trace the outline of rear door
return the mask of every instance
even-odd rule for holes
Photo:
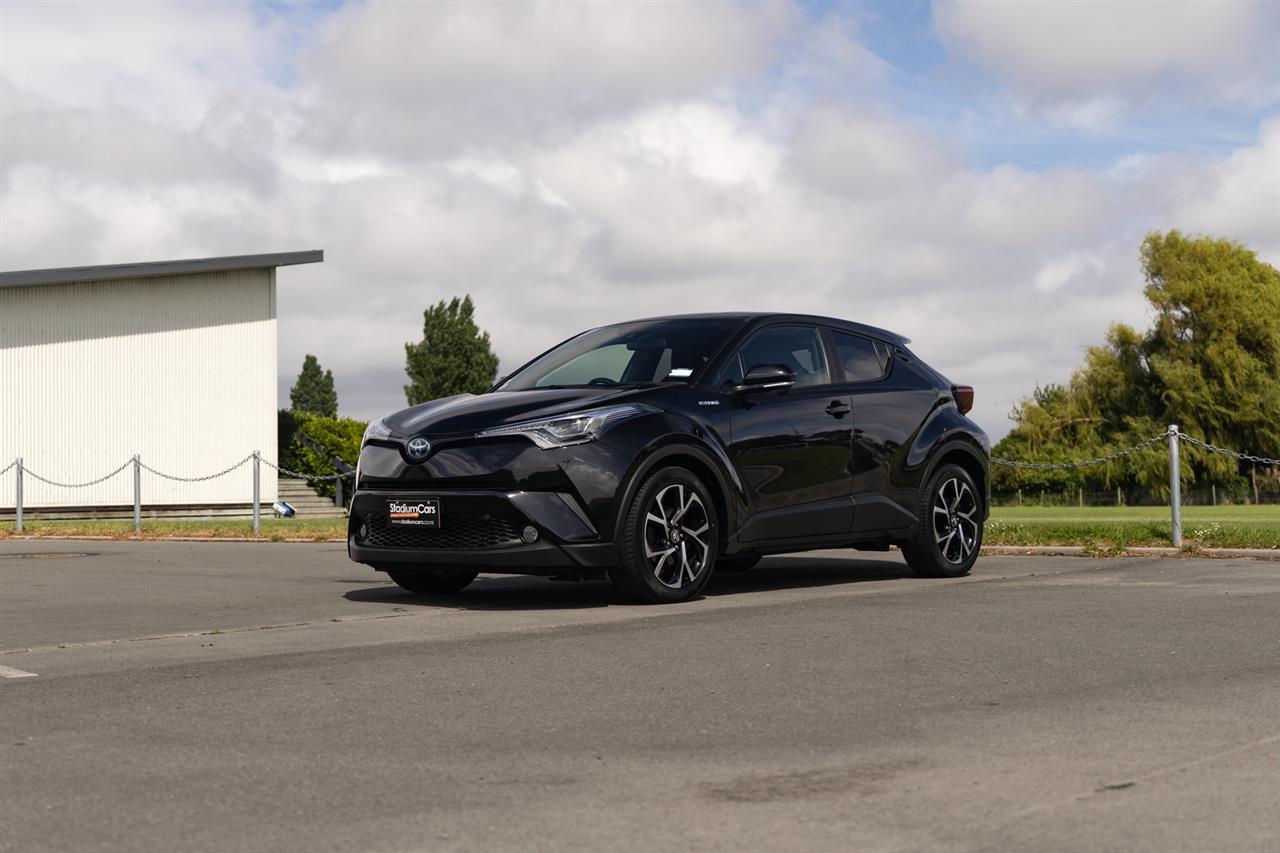
[[[921,425],[936,395],[907,365],[895,365],[894,347],[886,343],[843,330],[828,329],[835,358],[845,382],[841,389],[849,393],[852,407],[853,437],[851,467],[854,520],[853,529],[857,532],[872,532],[901,528],[914,522],[913,508],[903,505],[915,492],[894,484],[892,474],[896,455],[905,452],[913,434]]]
[[[790,540],[849,532],[852,523],[851,476],[852,431],[849,398],[835,383],[829,353],[818,327],[804,324],[771,325],[755,332],[742,344],[720,373],[720,383],[738,383],[750,368],[763,364],[784,364],[796,372],[798,382],[785,393],[766,392],[727,399],[731,424],[729,454],[747,489],[753,512],[738,535],[744,541]]]

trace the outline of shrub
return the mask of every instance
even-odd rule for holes
[[[353,468],[358,460],[361,440],[367,424],[357,419],[331,417],[296,411],[281,411],[279,417],[280,463],[283,468],[309,475],[325,476],[335,473],[334,456]],[[320,481],[309,481],[322,494],[332,497],[337,493],[334,480]],[[345,484],[350,487],[351,483],[348,479]]]

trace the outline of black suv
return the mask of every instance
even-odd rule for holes
[[[856,323],[813,316],[742,313],[680,316],[636,321],[589,330],[538,356],[482,394],[456,396],[410,407],[371,424],[364,437],[349,524],[348,553],[416,593],[460,591],[481,571],[582,577],[605,572],[626,597],[653,602],[683,601],[699,593],[716,567],[748,568],[766,554],[822,548],[901,549],[914,572],[927,577],[963,576],[976,561],[989,500],[989,441],[968,417],[973,389],[954,385],[913,355],[900,335]]]

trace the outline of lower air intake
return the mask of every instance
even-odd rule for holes
[[[430,550],[475,550],[521,544],[521,531],[528,521],[511,512],[488,512],[454,511],[443,516],[441,528],[391,525],[385,512],[369,513],[364,520],[368,527],[362,544],[373,547]]]

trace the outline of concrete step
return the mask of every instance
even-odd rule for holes
[[[305,479],[280,476],[277,481],[278,499],[294,508],[297,517],[318,518],[333,518],[345,516],[345,510],[334,504],[333,500],[321,494],[307,484]]]
[[[282,495],[277,499],[286,501],[296,506],[334,506],[334,501],[326,497],[311,495],[301,495],[297,496],[289,495]]]

